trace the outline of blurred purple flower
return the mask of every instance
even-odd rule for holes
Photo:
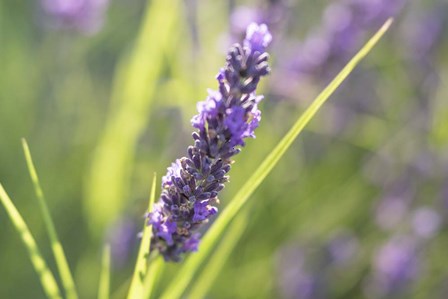
[[[89,34],[97,32],[102,27],[104,15],[108,5],[108,0],[41,0],[42,7],[45,13],[55,20],[56,25],[75,29]]]
[[[267,26],[264,24],[259,25],[255,23],[251,23],[247,29],[247,35],[244,41],[244,46],[249,48],[251,51],[263,53],[272,40],[272,36],[268,30]]]
[[[381,201],[378,206],[376,210],[375,216],[375,220],[377,225],[384,230],[391,230],[397,227],[404,218],[408,210],[408,202],[401,197],[397,196],[388,196]]]
[[[200,129],[204,127],[206,120],[207,116],[212,117],[216,117],[220,110],[222,110],[223,104],[222,98],[222,94],[216,91],[212,90],[208,90],[209,95],[205,101],[202,101],[197,104],[197,109],[199,114],[193,117],[191,121],[193,127]]]
[[[230,20],[230,28],[232,33],[239,35],[244,32],[248,26],[252,23],[259,23],[263,22],[262,17],[260,10],[253,8],[245,6],[240,6],[231,13]]]
[[[420,10],[418,14],[411,15],[410,22],[408,22],[404,36],[405,38],[405,44],[410,53],[414,59],[422,59],[426,60],[439,43],[443,41],[444,33],[444,27],[446,27],[448,20],[447,14],[448,12],[448,6],[446,2],[444,5],[436,5],[433,10],[422,13]]]
[[[251,23],[266,24],[269,28],[271,32],[276,30],[281,24],[285,22],[285,17],[287,10],[287,1],[283,0],[273,0],[275,1],[270,1],[263,7],[259,7],[239,6],[235,8],[232,8],[229,19],[230,26],[229,30],[231,40],[237,39],[245,35],[246,29]]]
[[[442,219],[438,212],[433,209],[429,207],[421,207],[414,211],[413,216],[412,223],[414,231],[419,237],[429,238],[434,236],[438,231],[441,225]]]
[[[299,246],[290,245],[281,249],[278,255],[278,278],[279,290],[282,295],[282,298],[291,299],[319,299],[328,298],[326,295],[325,280],[324,275],[322,275],[314,268],[308,269],[306,261],[311,260]]]
[[[378,250],[374,258],[373,275],[366,289],[367,295],[374,298],[380,298],[394,295],[403,294],[414,280],[418,278],[420,270],[420,261],[418,251],[417,240],[409,236],[399,235],[392,238]]]
[[[357,253],[359,245],[356,237],[351,233],[347,231],[343,231],[336,234],[331,238],[327,246],[327,249],[330,255],[331,263],[337,266],[344,266],[351,261],[353,261]]]
[[[125,266],[129,259],[133,249],[136,247],[137,241],[137,236],[138,230],[137,226],[135,222],[128,218],[123,218],[110,227],[107,233],[107,241],[111,247],[112,264],[118,268]]]
[[[159,251],[167,261],[179,261],[184,254],[198,249],[200,235],[198,231],[217,212],[218,194],[224,187],[224,183],[228,181],[226,174],[230,170],[231,158],[241,150],[236,146],[244,146],[244,139],[248,137],[255,137],[254,132],[260,119],[260,112],[257,106],[262,97],[256,96],[255,92],[260,79],[269,73],[268,56],[265,50],[272,38],[266,25],[253,23],[248,26],[246,38],[243,46],[237,44],[232,47],[228,53],[226,66],[219,72],[216,78],[219,86],[219,91],[210,91],[207,99],[197,105],[198,114],[192,118],[191,125],[199,131],[193,133],[194,145],[188,148],[188,156],[177,160],[168,168],[167,173],[162,180],[162,193],[159,201],[148,216],[148,225],[152,225],[153,237],[150,249]]]
[[[442,187],[442,189],[440,193],[441,203],[444,210],[444,213],[447,214],[448,212],[448,183],[445,182]],[[448,173],[447,171],[446,177],[448,177]]]
[[[172,163],[170,167],[167,168],[167,173],[166,175],[162,177],[162,186],[169,186],[173,185],[173,182],[171,180],[172,177],[178,177],[180,174],[180,170],[182,169],[179,158],[176,161]]]
[[[332,298],[331,295],[336,291],[335,286],[339,283],[332,281],[334,277],[341,279],[349,266],[355,265],[358,254],[358,241],[355,235],[349,230],[344,229],[333,232],[325,242],[314,242],[310,239],[302,244],[291,244],[283,247],[278,251],[277,258],[278,284],[280,293],[286,298],[296,298],[300,299],[305,298],[315,299]]]

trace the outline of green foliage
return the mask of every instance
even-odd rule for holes
[[[110,291],[110,258],[111,260],[110,253],[110,245],[106,245],[103,250],[102,263],[101,273],[100,278],[98,290],[98,299],[109,299],[110,297],[109,293]]]
[[[217,276],[219,275],[220,271],[223,267],[243,234],[249,218],[247,208],[241,212],[231,224],[224,236],[211,257],[204,267],[199,276],[195,280],[191,291],[188,295],[188,298],[204,298],[207,294]]]
[[[152,231],[150,226],[148,226],[145,221],[143,229],[140,246],[134,271],[127,299],[139,298],[143,298],[144,290],[146,285],[145,282],[147,275],[152,275],[152,273],[148,273],[148,265],[150,254],[150,244],[152,235]],[[149,201],[147,212],[151,211],[155,200],[156,188],[156,174],[154,174]],[[150,296],[150,290],[148,296]]]
[[[65,254],[62,246],[57,235],[55,227],[48,208],[46,202],[32,158],[29,147],[25,139],[22,139],[22,145],[30,176],[34,186],[35,192],[37,197],[48,235],[50,239],[51,246],[61,278],[67,299],[76,299],[78,297],[73,279]]]
[[[105,228],[117,219],[124,206],[128,191],[130,174],[133,167],[135,148],[139,139],[149,120],[155,92],[163,70],[166,54],[175,50],[174,41],[176,36],[173,32],[179,17],[178,0],[157,0],[148,2],[143,21],[134,47],[129,56],[125,56],[117,68],[111,99],[111,105],[105,127],[96,147],[86,185],[85,210],[89,220],[91,231],[97,236],[103,233]],[[99,210],[97,206],[104,207]]]
[[[24,244],[35,270],[38,275],[47,298],[54,299],[62,298],[60,291],[53,274],[48,267],[47,264],[42,256],[38,247],[27,225],[7,194],[2,185],[0,183],[0,199],[2,204],[5,208],[11,221],[13,224]]]

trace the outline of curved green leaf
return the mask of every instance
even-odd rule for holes
[[[146,276],[143,285],[144,283],[144,288],[143,297],[139,298],[134,298],[137,299],[150,299],[151,296],[153,292],[157,282],[160,277],[163,270],[165,264],[162,257],[161,256],[157,256],[151,263],[148,270],[148,274]]]
[[[147,225],[145,220],[145,222],[142,235],[141,242],[133,275],[132,279],[131,284],[127,298],[129,299],[138,298],[143,298],[144,284],[145,277],[149,275],[148,270],[148,266],[149,254],[152,231],[151,227]],[[149,201],[148,208],[148,212],[152,210],[152,207],[155,200],[156,182],[156,174],[154,174]]]
[[[29,147],[25,139],[22,139],[22,144],[25,157],[30,176],[32,181],[45,224],[46,229],[50,239],[52,249],[65,292],[67,299],[76,299],[78,298],[73,278],[62,246],[60,242],[53,222],[47,205],[32,158]]]
[[[217,249],[207,262],[206,266],[201,272],[199,276],[195,281],[193,288],[187,297],[190,298],[204,298],[216,278],[220,272],[220,269],[225,265],[227,258],[228,258],[244,232],[248,217],[247,208],[245,208],[245,212],[241,214],[234,220]]]
[[[15,228],[19,234],[27,250],[32,263],[40,279],[42,286],[47,297],[53,299],[62,299],[61,294],[53,274],[48,267],[38,248],[38,247],[28,227],[6,192],[0,183],[0,200],[3,205]]]
[[[102,263],[100,278],[98,292],[98,299],[109,299],[110,297],[110,246],[106,245],[103,250]]]

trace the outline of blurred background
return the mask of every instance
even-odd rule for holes
[[[391,30],[331,98],[252,197],[245,228],[206,297],[214,298],[448,298],[447,216],[448,210],[448,8],[446,1],[366,0],[260,0],[256,1],[152,0],[57,0],[25,1],[1,0],[0,5],[0,180],[27,222],[50,266],[55,269],[44,225],[28,174],[20,143],[22,136],[27,139],[55,222],[82,298],[96,297],[102,246],[107,242],[111,243],[113,259],[112,298],[123,298],[127,279],[131,275],[151,182],[154,172],[160,177],[173,160],[183,155],[192,142],[190,120],[196,110],[196,102],[205,99],[208,87],[216,89],[215,75],[224,62],[226,50],[232,43],[241,41],[246,27],[252,21],[267,23],[274,37],[270,50],[272,73],[263,83],[259,92],[265,95],[262,121],[255,140],[249,140],[230,173],[231,180],[221,196],[221,210],[314,98],[390,15],[396,18]],[[0,298],[44,298],[44,294],[24,248],[4,209],[0,207]],[[161,291],[180,266],[170,264],[156,292]]]

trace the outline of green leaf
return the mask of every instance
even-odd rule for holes
[[[109,299],[110,297],[110,246],[106,245],[103,250],[102,263],[98,293],[98,299]]]
[[[59,288],[53,275],[42,256],[34,239],[25,222],[11,200],[1,184],[0,185],[0,200],[3,205],[15,228],[19,234],[27,250],[32,263],[40,279],[42,286],[47,297],[53,299],[62,299]]]
[[[60,275],[67,299],[77,299],[78,297],[73,279],[65,254],[62,246],[60,242],[53,222],[46,202],[32,158],[29,147],[25,139],[22,139],[22,144],[27,165],[39,204],[44,221],[46,229],[50,239],[52,249],[57,266]]]
[[[251,195],[271,171],[304,128],[326,101],[348,76],[362,59],[371,51],[374,46],[388,29],[393,21],[390,18],[381,28],[347,64],[337,76],[333,80],[317,97],[277,145],[264,160],[263,162],[246,182],[226,208],[216,220],[204,237],[198,253],[191,255],[186,261],[178,273],[167,287],[161,298],[166,299],[173,299],[180,298],[194,277],[199,268],[211,252],[228,225],[241,209]]]
[[[148,263],[150,251],[150,244],[152,235],[152,231],[151,227],[147,225],[145,220],[145,222],[142,235],[141,242],[133,275],[132,279],[131,284],[127,298],[129,299],[138,298],[143,298],[144,286],[144,282],[145,278],[148,274]],[[155,200],[156,182],[156,174],[154,174],[148,207],[148,212],[151,211]]]
[[[121,60],[114,79],[110,112],[107,118],[105,127],[94,152],[90,170],[86,182],[86,193],[84,205],[91,233],[100,238],[106,226],[116,219],[123,209],[133,166],[135,148],[139,138],[147,126],[151,109],[159,79],[162,73],[167,52],[176,50],[175,43],[177,34],[173,34],[180,19],[180,0],[153,0],[147,2],[147,6],[136,43],[129,56]]]
[[[152,261],[149,267],[148,272],[148,273],[145,278],[144,284],[144,288],[143,297],[140,297],[144,299],[148,299],[150,298],[153,291],[158,280],[159,279],[164,268],[165,262],[164,262],[162,257],[158,256],[157,256],[154,261]],[[139,298],[134,298],[137,299],[141,299]]]
[[[190,298],[204,298],[216,278],[220,272],[220,270],[223,266],[244,232],[244,229],[247,224],[248,213],[246,208],[245,212],[239,215],[232,223],[217,249],[213,254],[213,255],[206,264],[199,277],[195,279],[195,283],[193,288],[187,297]]]

